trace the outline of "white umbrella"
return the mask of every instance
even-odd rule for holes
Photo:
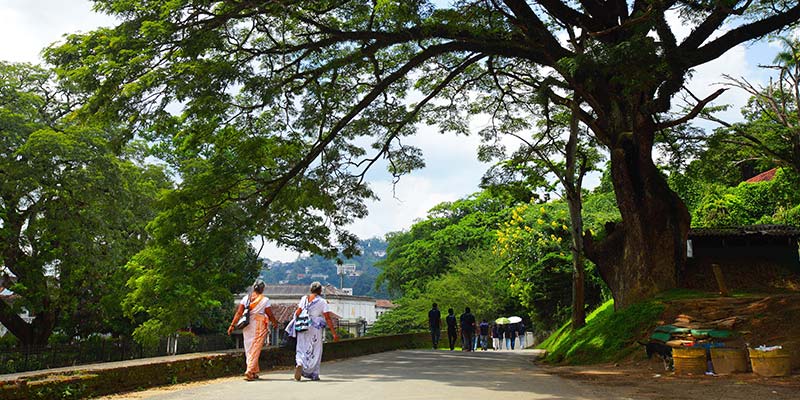
[[[508,319],[510,323],[518,323],[522,321],[522,318],[521,318],[517,316],[512,316],[508,318]]]

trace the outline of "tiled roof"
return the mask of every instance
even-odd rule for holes
[[[283,284],[269,284],[265,286],[264,292],[267,296],[286,295],[295,296],[299,298],[305,295],[309,294],[309,285]],[[344,295],[344,292],[332,285],[327,285],[323,287],[322,295]]]
[[[703,237],[726,236],[733,237],[754,236],[758,235],[780,237],[800,237],[800,227],[796,227],[787,225],[750,225],[752,226],[736,227],[706,228],[696,228],[690,229],[688,234],[690,238],[695,237]]]
[[[282,325],[289,322],[292,319],[293,315],[297,308],[296,304],[272,304],[270,308],[272,309],[273,314],[280,324]],[[342,318],[331,311],[331,317],[335,323]]]
[[[394,308],[398,307],[391,302],[392,301],[380,299],[376,301],[375,307],[390,308]]]
[[[278,321],[282,324],[286,323],[292,319],[292,313],[296,310],[297,306],[293,304],[272,304],[271,307],[273,314]]]
[[[769,181],[773,179],[777,171],[777,168],[773,168],[773,169],[766,171],[751,178],[746,180],[745,182],[750,183],[754,183],[766,181]]]
[[[309,290],[308,285],[288,285],[290,284],[272,285],[269,284],[265,286],[264,292],[267,296],[282,295],[293,295],[299,298],[304,295],[308,294]]]

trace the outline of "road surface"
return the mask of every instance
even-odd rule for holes
[[[260,381],[248,382],[239,377],[193,383],[107,397],[114,400],[133,399],[171,400],[183,399],[206,400],[229,400],[233,399],[328,400],[338,399],[359,400],[428,399],[490,400],[499,399],[566,399],[585,400],[602,398],[595,388],[540,372],[533,363],[536,353],[532,351],[481,351],[472,353],[426,350],[407,350],[382,353],[322,364],[321,381],[294,381],[290,369],[262,372]]]

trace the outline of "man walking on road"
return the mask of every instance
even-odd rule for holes
[[[448,314],[446,318],[447,327],[448,335],[448,339],[451,352],[454,350],[455,344],[458,336],[457,321],[452,308],[448,308]]]
[[[466,307],[464,313],[460,317],[460,322],[462,334],[462,351],[472,351],[473,345],[473,338],[475,331],[475,318],[471,311],[469,307]]]
[[[441,315],[437,303],[432,303],[432,309],[429,311],[428,316],[429,326],[431,334],[433,349],[437,349],[440,338],[441,332]]]
[[[488,344],[490,329],[488,322],[484,318],[479,325],[479,338],[480,346],[484,352],[488,349]]]

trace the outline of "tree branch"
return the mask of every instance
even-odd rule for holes
[[[694,118],[701,113],[705,106],[712,101],[718,97],[728,89],[724,88],[719,89],[709,96],[702,100],[697,103],[690,112],[683,117],[670,121],[663,122],[656,125],[656,130],[668,129],[682,124],[687,122]]]
[[[800,20],[800,3],[785,11],[770,16],[761,20],[738,27],[728,32],[694,51],[689,53],[689,67],[700,65],[715,59],[719,57],[730,49],[742,43],[759,38],[769,33],[790,25]]]

